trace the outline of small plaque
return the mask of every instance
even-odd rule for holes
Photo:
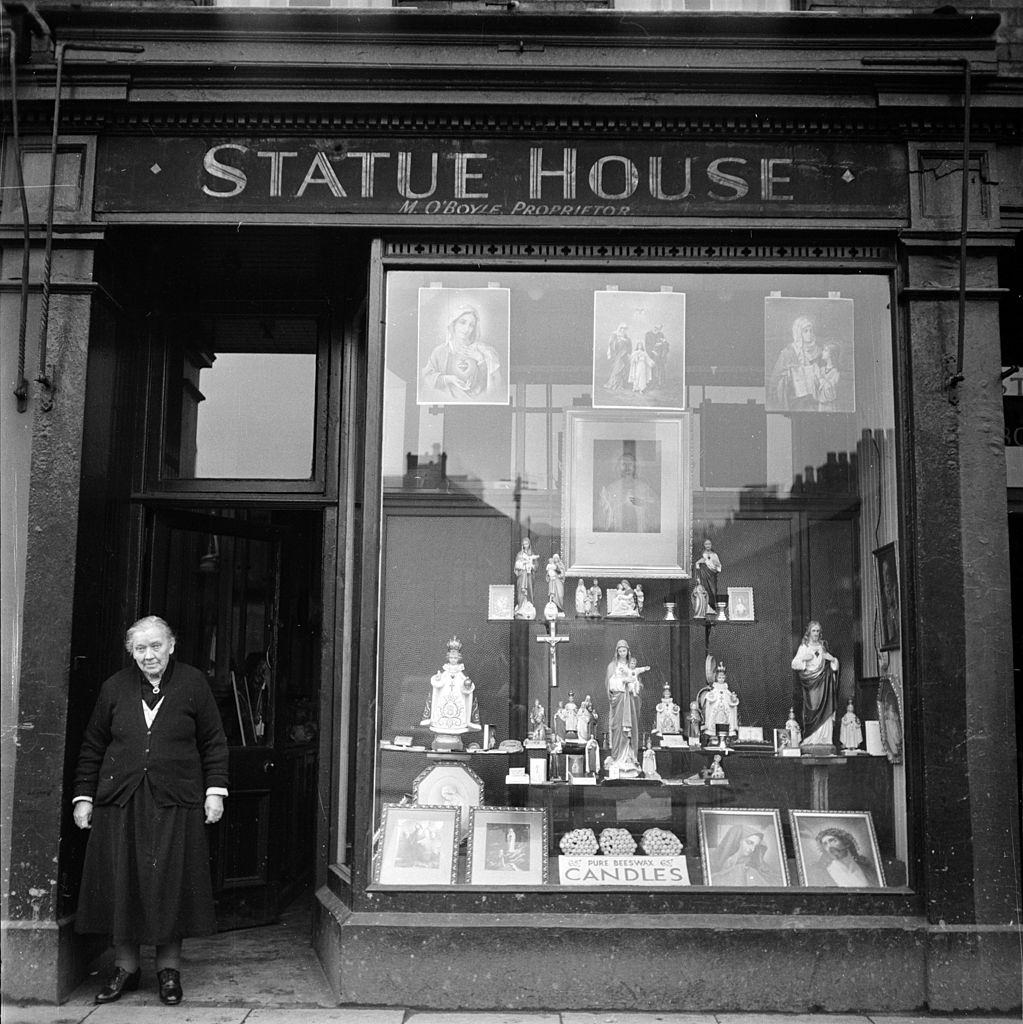
[[[797,746],[796,748],[790,747],[786,747],[780,750],[781,757],[802,757],[802,752]]]
[[[764,742],[763,728],[759,726],[739,726],[738,733],[738,738],[739,742]]]
[[[689,740],[681,734],[662,734],[660,740],[660,746],[663,748],[679,748],[683,749],[689,747]]]
[[[395,746],[408,748],[413,745],[413,736],[396,735],[393,742]]]
[[[490,585],[489,590],[488,616],[490,620],[510,620],[514,618],[515,588],[513,584],[502,584],[500,585]]]

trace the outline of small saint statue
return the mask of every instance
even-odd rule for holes
[[[802,740],[802,736],[800,727],[794,716],[794,708],[790,707],[789,716],[785,724],[785,729],[787,736],[787,746],[791,748],[798,748]]]
[[[651,746],[647,746],[643,753],[642,762],[642,766],[643,776],[647,779],[655,780],[660,778],[657,768],[656,754],[654,750]]]
[[[587,693],[580,706],[576,718],[576,728],[579,741],[587,742],[593,738],[597,714],[593,708],[591,697]]]
[[[607,614],[609,618],[636,617],[640,615],[637,596],[629,581],[622,579],[614,590],[609,590],[607,597]]]
[[[577,617],[584,617],[587,613],[588,591],[582,578],[580,578],[577,585],[575,597],[575,608]]]
[[[709,690],[705,694],[703,700],[704,732],[710,736],[725,735],[733,736],[738,734],[738,714],[739,698],[728,686],[726,669],[724,663],[718,663],[715,670],[714,680]],[[727,727],[722,730],[717,729],[719,725]]]
[[[572,740],[579,738],[578,733],[578,725],[579,709],[574,700],[574,691],[570,691],[567,703],[559,702],[559,707],[556,716],[562,727],[558,731],[565,739]]]
[[[533,577],[539,557],[532,549],[530,540],[527,536],[522,539],[520,551],[516,554],[513,571],[515,576],[516,600],[514,615],[519,619],[527,619],[531,620],[536,618],[536,610],[533,601]]]
[[[546,573],[548,592],[548,601],[545,610],[545,618],[550,619],[564,617],[565,568],[559,554],[555,552],[547,562]],[[550,613],[553,604],[553,614]]]
[[[664,682],[662,699],[656,706],[656,715],[653,733],[660,735],[677,735],[680,731],[680,710],[679,705],[675,703],[672,697],[670,683]]]
[[[603,593],[597,579],[593,579],[592,584],[587,591],[586,616],[593,618],[601,618],[601,613],[600,606]]]
[[[420,726],[428,726],[435,735],[432,747],[436,750],[461,750],[463,746],[461,738],[466,733],[481,730],[478,707],[474,693],[475,686],[464,670],[461,642],[454,635],[447,643],[447,659],[441,669],[431,677],[432,694],[426,705]]]
[[[716,754],[715,753],[710,771],[710,779],[724,779],[726,778],[723,766],[721,754]]]
[[[695,569],[699,582],[706,592],[709,608],[716,608],[718,603],[717,588],[717,582],[722,566],[718,555],[714,551],[711,539],[705,539],[703,546],[703,551],[695,564]]]
[[[544,707],[540,704],[539,700],[535,700],[529,716],[529,740],[546,743],[548,731],[546,724],[546,713]]]
[[[705,619],[710,609],[709,599],[706,590],[701,582],[697,581],[691,592],[690,601],[692,610],[693,618],[698,619]]]
[[[691,740],[699,740],[701,729],[702,721],[697,700],[694,700],[690,702],[687,718],[687,727],[686,731],[687,737]]]
[[[642,614],[645,598],[644,592],[641,584],[637,584],[634,589],[634,594],[636,602],[637,611],[640,615]]]
[[[861,723],[855,713],[853,701],[849,700],[846,712],[841,719],[840,730],[840,738],[842,749],[846,751],[857,751],[863,739],[863,733]]]

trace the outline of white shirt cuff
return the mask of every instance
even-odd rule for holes
[[[208,796],[215,795],[223,797],[229,796],[227,788],[217,787],[207,787],[205,795]]]
[[[73,806],[80,802],[84,802],[93,803],[93,798],[89,796],[77,796],[73,798],[72,803]]]

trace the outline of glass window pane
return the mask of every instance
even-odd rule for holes
[[[312,477],[316,410],[316,333],[313,321],[246,321],[211,324],[211,346],[189,345],[171,349],[164,473],[165,477],[184,479],[256,479],[305,480]]]
[[[378,884],[571,889],[578,885],[704,886],[888,888],[907,884],[908,836],[900,713],[902,666],[899,602],[890,282],[886,274],[684,273],[547,270],[451,272],[435,268],[387,274],[375,860]],[[407,803],[453,808],[417,816]]]

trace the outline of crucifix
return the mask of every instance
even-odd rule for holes
[[[547,634],[537,636],[535,641],[546,643],[549,647],[549,686],[555,689],[558,685],[557,666],[557,644],[569,642],[570,638],[566,635],[557,635],[557,620],[550,620],[547,624]]]

